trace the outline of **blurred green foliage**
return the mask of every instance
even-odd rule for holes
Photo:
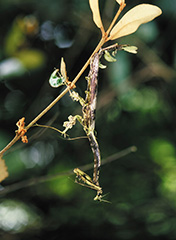
[[[154,21],[140,27],[138,31],[132,35],[119,40],[119,43],[134,45],[138,47],[138,54],[134,55],[126,52],[118,52],[116,62],[106,64],[107,68],[99,72],[99,89],[96,126],[98,139],[103,159],[132,145],[137,146],[138,151],[114,162],[101,166],[100,181],[107,199],[112,204],[94,202],[95,192],[74,183],[74,176],[64,176],[40,184],[36,184],[13,191],[13,185],[44,176],[48,177],[88,163],[92,163],[93,157],[87,140],[83,139],[72,141],[63,140],[58,133],[52,130],[35,127],[28,132],[29,144],[25,145],[19,142],[4,156],[10,175],[0,186],[0,190],[9,189],[9,193],[4,195],[0,193],[0,240],[70,239],[70,237],[80,239],[117,239],[121,240],[152,239],[176,239],[176,233],[176,136],[175,125],[176,107],[176,74],[175,11],[175,1],[171,0],[152,1],[148,0],[144,3],[156,4],[163,10],[163,14]],[[9,142],[14,135],[17,120],[25,115],[27,124],[39,113],[60,93],[62,89],[51,89],[48,80],[55,67],[59,67],[62,56],[65,60],[70,81],[74,78],[92,52],[99,40],[100,34],[93,22],[91,12],[87,1],[77,0],[43,0],[39,1],[31,0],[0,0],[0,22],[1,26],[0,45],[0,145],[1,149]],[[67,119],[70,114],[79,114],[82,108],[67,95],[40,120],[39,124],[50,124],[62,130],[62,125]],[[101,11],[105,25],[109,24],[117,7],[116,0],[101,0]],[[83,75],[77,85],[77,90],[82,97],[86,88],[86,82]],[[69,133],[71,137],[78,137],[84,134],[79,123]],[[124,12],[142,2],[137,0],[127,1],[127,6]]]

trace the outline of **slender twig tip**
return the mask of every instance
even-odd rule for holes
[[[136,152],[137,151],[137,147],[136,146],[132,146],[131,148],[131,152]]]

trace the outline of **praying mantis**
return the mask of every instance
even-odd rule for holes
[[[102,195],[103,191],[99,183],[99,177],[101,162],[101,158],[99,146],[95,134],[95,117],[97,97],[98,85],[98,74],[100,66],[100,60],[103,54],[104,54],[105,59],[111,61],[115,61],[115,59],[111,56],[109,52],[112,51],[114,56],[118,50],[124,50],[128,47],[129,52],[129,45],[120,45],[116,43],[112,45],[105,48],[101,48],[98,52],[93,55],[90,61],[90,70],[87,78],[86,76],[87,83],[87,87],[85,99],[79,96],[79,94],[72,90],[70,90],[70,95],[73,100],[79,101],[82,106],[82,116],[78,115],[74,116],[70,115],[68,118],[68,121],[64,122],[63,127],[64,125],[65,129],[62,133],[66,137],[66,132],[70,129],[76,124],[77,119],[83,127],[90,144],[93,153],[94,159],[94,163],[93,178],[92,178],[80,169],[76,168],[73,170],[76,175],[76,183],[87,187],[97,191],[97,193],[94,200],[109,202],[103,199],[102,200]],[[52,73],[49,81],[52,86],[53,83],[55,87],[57,85],[59,86],[68,84],[68,81],[59,73],[59,69],[57,69]],[[131,45],[132,51],[137,50],[137,48]]]
[[[64,123],[65,130],[61,133],[64,135],[66,134],[67,130],[71,128],[75,124],[77,119],[81,123],[89,141],[94,157],[94,167],[93,180],[85,173],[78,169],[74,170],[79,180],[80,179],[90,187],[97,190],[97,199],[101,199],[102,190],[99,184],[99,172],[101,163],[101,159],[99,147],[98,143],[95,136],[95,117],[96,107],[97,95],[98,81],[98,77],[99,63],[100,55],[102,55],[101,51],[95,54],[91,59],[90,65],[90,69],[87,79],[86,77],[87,83],[87,87],[85,100],[73,91],[70,90],[70,95],[74,101],[77,95],[78,100],[82,106],[82,110],[83,116],[75,115],[77,116],[69,116],[68,121]],[[60,74],[57,68],[51,75],[49,81],[50,85],[54,87],[59,86],[66,84],[66,79]]]
[[[76,124],[77,119],[83,127],[90,144],[93,153],[94,159],[94,163],[93,178],[92,178],[81,170],[77,168],[74,169],[74,173],[76,174],[76,182],[82,185],[97,191],[97,193],[94,200],[107,201],[102,199],[102,195],[103,191],[99,183],[99,177],[101,162],[101,158],[99,146],[95,134],[95,116],[97,96],[98,82],[98,74],[100,66],[99,62],[103,54],[106,60],[111,62],[116,61],[113,57],[117,52],[119,50],[124,50],[133,53],[137,53],[137,47],[133,46],[126,45],[118,45],[117,43],[102,49],[103,44],[110,40],[114,40],[123,36],[128,35],[136,31],[141,24],[151,21],[162,13],[161,9],[156,6],[148,4],[141,4],[135,7],[130,10],[123,16],[119,22],[115,24],[115,23],[121,12],[126,5],[125,0],[115,0],[119,5],[119,10],[118,10],[107,31],[105,31],[101,18],[99,7],[99,0],[89,0],[90,7],[92,11],[93,15],[93,20],[96,25],[101,31],[102,37],[99,43],[90,58],[85,65],[85,69],[90,63],[90,69],[87,79],[87,90],[85,91],[86,95],[85,99],[79,96],[80,95],[71,89],[75,86],[70,85],[69,91],[71,98],[75,101],[79,101],[82,107],[82,116],[78,115],[74,116],[70,115],[67,120],[63,125],[66,129],[61,133],[66,137],[66,132],[70,129]],[[67,77],[66,72],[65,66],[62,59],[61,66],[61,75],[58,70],[55,70],[51,76],[49,81],[51,86],[56,87],[66,84],[67,86],[70,84]],[[73,81],[73,85],[77,81],[77,77]],[[112,55],[108,52],[113,51]],[[78,76],[82,74],[81,70]]]

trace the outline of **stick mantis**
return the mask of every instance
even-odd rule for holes
[[[62,133],[65,135],[68,129],[75,125],[77,119],[81,123],[89,141],[94,157],[94,163],[93,180],[84,172],[77,168],[74,169],[74,173],[76,174],[78,181],[75,181],[80,184],[95,190],[98,192],[94,200],[105,201],[107,200],[102,200],[102,189],[99,183],[99,175],[101,163],[101,157],[100,152],[99,145],[95,136],[95,117],[97,97],[98,83],[98,75],[100,59],[104,52],[106,54],[113,50],[115,54],[119,50],[125,49],[126,45],[122,45],[114,44],[107,47],[99,50],[99,52],[94,54],[91,59],[90,64],[90,69],[87,79],[86,77],[87,83],[87,87],[85,100],[73,91],[70,91],[70,95],[73,100],[79,101],[82,106],[82,112],[83,116],[75,115],[77,116],[69,116],[69,121],[64,123],[65,129]]]

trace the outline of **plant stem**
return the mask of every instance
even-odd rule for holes
[[[21,137],[21,136],[16,134],[14,138],[0,151],[0,157],[2,157],[4,153],[18,141]]]
[[[117,19],[124,8],[125,8],[126,4],[124,3],[121,5],[120,5],[119,9],[111,23],[107,31],[106,32],[107,36],[108,36],[114,25],[117,20]]]

